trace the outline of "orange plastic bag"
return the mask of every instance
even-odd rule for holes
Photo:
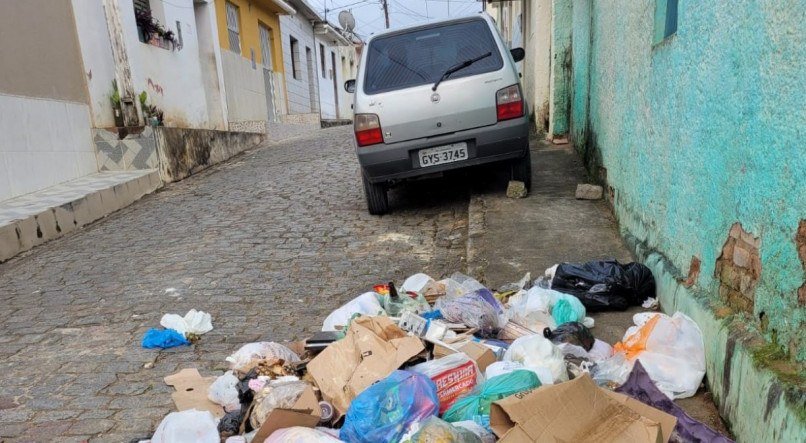
[[[654,315],[633,334],[625,338],[623,342],[616,343],[613,348],[615,353],[620,352],[624,352],[626,356],[629,360],[633,360],[637,356],[646,349],[646,344],[648,339],[661,317],[660,315]]]

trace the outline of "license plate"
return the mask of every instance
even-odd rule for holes
[[[421,167],[427,167],[464,160],[468,159],[467,143],[463,142],[448,145],[425,149],[418,151],[418,154]]]

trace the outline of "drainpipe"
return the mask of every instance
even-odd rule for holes
[[[141,126],[140,113],[138,110],[139,101],[135,99],[136,95],[133,84],[130,66],[125,45],[124,30],[120,15],[120,10],[118,4],[118,0],[103,0],[103,4],[107,23],[107,27],[110,38],[115,70],[115,75],[118,88],[121,99],[121,105],[124,122],[124,126]]]

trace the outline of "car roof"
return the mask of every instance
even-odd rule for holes
[[[385,30],[373,34],[366,40],[367,44],[371,43],[371,41],[377,38],[406,33],[419,29],[425,29],[444,24],[453,23],[465,22],[472,19],[481,19],[491,24],[491,17],[485,12],[477,12],[447,19],[431,20],[401,27],[393,29]]]

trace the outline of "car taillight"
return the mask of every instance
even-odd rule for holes
[[[523,116],[524,112],[524,104],[522,95],[520,90],[520,86],[516,84],[500,90],[496,92],[497,114],[497,119],[500,121],[511,119]]]
[[[378,116],[374,114],[357,114],[354,118],[354,128],[356,139],[358,146],[362,147],[376,144],[383,143],[383,135]]]

